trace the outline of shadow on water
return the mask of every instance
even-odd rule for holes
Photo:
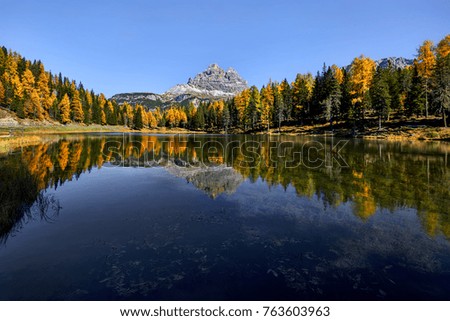
[[[31,174],[26,165],[22,164],[18,165],[15,161],[13,166],[7,166],[11,159],[7,160],[0,160],[0,234],[0,243],[5,243],[10,235],[21,229],[28,221],[35,219],[39,219],[50,223],[56,215],[57,216],[60,210],[60,206],[58,200],[52,195],[47,195],[41,190],[38,187],[37,177]]]

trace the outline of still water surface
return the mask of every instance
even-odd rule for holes
[[[181,299],[224,300],[323,300],[450,299],[450,190],[449,143],[411,143],[352,140],[347,142],[328,138],[261,136],[204,136],[128,135],[73,135],[48,137],[45,142],[0,155],[0,300],[177,300]]]

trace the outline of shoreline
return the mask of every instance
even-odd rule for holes
[[[91,126],[75,125],[42,125],[40,126],[22,126],[0,127],[0,140],[15,138],[23,136],[66,134],[112,133],[132,133],[155,134],[213,134],[217,135],[234,134],[289,136],[332,136],[336,137],[378,140],[421,141],[450,141],[450,128],[425,126],[419,127],[405,126],[377,129],[379,128],[370,128],[355,131],[348,128],[338,128],[332,131],[327,128],[329,126],[282,126],[280,131],[276,128],[272,129],[268,132],[259,130],[257,131],[245,132],[241,130],[219,131],[199,131],[182,128],[166,128],[164,127],[152,129],[133,130],[122,126],[105,126],[95,125]]]

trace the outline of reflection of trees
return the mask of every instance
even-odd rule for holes
[[[364,220],[373,215],[378,207],[393,211],[404,207],[416,209],[425,230],[429,235],[443,234],[450,238],[450,178],[447,161],[448,144],[410,144],[352,141],[341,153],[349,167],[341,167],[334,163],[331,167],[308,168],[306,156],[300,154],[305,138],[291,137],[246,136],[238,137],[218,137],[198,136],[194,137],[166,136],[82,137],[65,138],[58,141],[24,148],[22,153],[16,153],[0,160],[0,193],[1,205],[0,222],[1,226],[0,235],[4,235],[18,222],[22,219],[39,197],[40,191],[52,186],[56,187],[86,171],[107,165],[134,166],[159,166],[168,164],[196,168],[195,175],[189,174],[192,182],[199,188],[206,190],[212,187],[207,181],[214,177],[209,173],[203,173],[201,168],[214,166],[231,167],[241,175],[253,182],[260,179],[270,186],[280,185],[285,188],[292,186],[298,195],[308,197],[316,196],[328,205],[336,207],[345,202],[352,202],[354,214]],[[220,187],[214,190],[214,196],[227,186],[226,174]],[[282,142],[291,142],[290,148],[280,149]],[[237,182],[233,182],[231,190],[235,190]],[[293,166],[302,160],[304,165]],[[325,158],[327,147],[322,152]]]

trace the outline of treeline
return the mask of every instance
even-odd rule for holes
[[[177,106],[149,111],[140,105],[132,106],[126,103],[119,105],[113,100],[109,100],[102,94],[97,94],[72,80],[46,71],[41,61],[30,61],[3,47],[0,51],[0,105],[16,113],[19,117],[40,120],[54,120],[66,124],[71,122],[88,124],[121,125],[136,129],[163,127],[182,127],[194,130],[226,131],[230,129],[240,129],[244,131],[264,130],[289,124],[298,126],[329,123],[332,128],[334,124],[344,122],[347,126],[354,127],[365,126],[368,120],[378,119],[379,127],[393,115],[407,119],[416,116],[440,115],[443,120],[443,126],[447,127],[447,118],[450,110],[450,34],[436,45],[427,40],[419,48],[413,66],[398,70],[391,65],[386,68],[377,67],[372,59],[362,56],[355,58],[348,69],[324,65],[314,78],[311,74],[299,74],[291,84],[285,79],[280,83],[271,81],[260,89],[254,86],[241,92],[232,99],[200,103],[198,108],[191,103],[188,107]]]
[[[197,110],[191,106],[185,110],[190,129],[215,129],[240,128],[244,130],[261,130],[288,124],[303,125],[328,123],[332,126],[338,122],[345,122],[350,126],[363,126],[369,118],[378,120],[379,127],[393,115],[407,119],[416,116],[440,115],[443,120],[443,126],[447,127],[447,119],[450,108],[450,35],[446,35],[435,47],[431,41],[425,41],[419,49],[413,65],[403,69],[397,69],[390,65],[386,68],[377,67],[372,59],[362,56],[354,59],[349,69],[323,65],[323,70],[314,77],[310,74],[298,74],[295,80],[291,83],[284,79],[281,83],[271,81],[260,89],[255,86],[245,90],[231,100],[201,104]]]
[[[122,125],[139,129],[150,120],[150,126],[154,123],[152,118],[148,116],[142,106],[133,107],[127,104],[119,105],[113,100],[106,99],[105,94],[95,94],[93,90],[84,89],[83,84],[62,76],[60,72],[57,76],[45,70],[44,65],[41,61],[29,61],[16,52],[9,51],[3,46],[0,51],[0,105],[16,113],[18,117],[32,119],[40,121],[49,120],[57,121],[63,124],[74,123],[109,125]]]

